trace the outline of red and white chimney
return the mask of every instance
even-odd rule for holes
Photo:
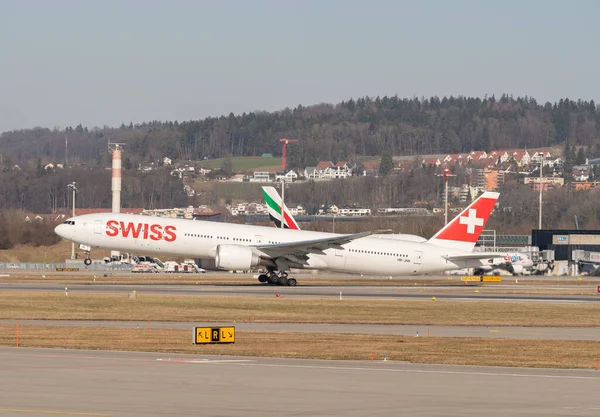
[[[116,143],[112,150],[112,188],[111,186],[112,194],[112,213],[120,213],[121,204],[122,174],[122,152],[121,147]]]

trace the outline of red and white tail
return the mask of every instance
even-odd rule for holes
[[[460,251],[472,251],[479,237],[487,222],[499,196],[498,192],[484,192],[483,194],[431,238],[428,242],[434,245]]]

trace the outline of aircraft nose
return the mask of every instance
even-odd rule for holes
[[[59,236],[63,238],[67,238],[66,227],[67,226],[63,224],[59,224],[59,225],[55,227],[54,232]]]

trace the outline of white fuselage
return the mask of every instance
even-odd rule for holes
[[[215,259],[218,245],[233,245],[250,246],[276,244],[305,241],[341,235],[329,233],[298,230],[280,229],[269,227],[134,215],[106,213],[78,216],[69,220],[74,224],[61,224],[55,229],[59,235],[74,242],[96,248],[125,251],[140,254],[167,254],[182,257],[206,259]],[[392,275],[409,275],[429,273],[485,265],[481,260],[454,262],[447,261],[444,256],[466,253],[437,246],[426,241],[418,242],[367,236],[354,240],[339,247],[326,249],[320,253],[311,253],[306,265],[289,265],[296,268],[307,268],[359,274]]]

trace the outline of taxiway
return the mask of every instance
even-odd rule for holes
[[[532,302],[595,303],[600,302],[600,295],[533,294],[485,293],[485,287],[412,286],[408,285],[388,286],[366,285],[332,285],[328,286],[318,285],[303,285],[296,287],[284,287],[255,284],[227,284],[217,285],[211,284],[189,285],[169,284],[110,284],[104,283],[70,284],[66,285],[53,283],[0,283],[0,291],[11,291],[64,292],[66,286],[71,293],[79,292],[88,293],[121,293],[126,294],[135,290],[141,293],[157,294],[240,296],[271,297],[277,294],[287,297],[340,297],[340,293],[344,298],[403,299],[429,299],[434,296],[441,300],[466,301],[503,301]],[[528,287],[513,285],[501,287],[507,289],[523,289]],[[476,288],[480,293],[473,293]]]
[[[394,362],[347,362],[169,354],[0,348],[0,414],[4,416],[35,416],[58,415],[106,417],[113,416],[193,416],[248,417],[309,415],[314,416],[433,416],[496,416],[519,415],[540,416],[563,415],[596,417],[600,412],[600,400],[597,395],[600,384],[600,372],[588,370],[560,370],[427,365],[419,365]]]

